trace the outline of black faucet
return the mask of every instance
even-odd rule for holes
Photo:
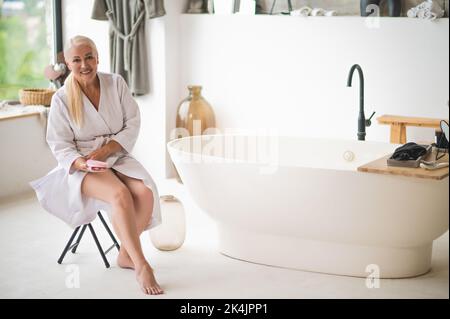
[[[348,88],[352,86],[352,80],[355,69],[358,70],[360,82],[360,110],[358,120],[358,140],[365,141],[366,131],[366,127],[371,127],[371,120],[373,116],[377,113],[375,111],[368,120],[365,119],[364,108],[364,77],[362,69],[359,64],[354,64],[350,70],[347,84]]]

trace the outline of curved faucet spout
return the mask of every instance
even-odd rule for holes
[[[359,75],[360,81],[360,87],[364,92],[364,75],[361,66],[358,64],[356,64],[352,66],[349,73],[347,84],[348,88],[352,86],[352,82],[354,71],[357,70]]]
[[[361,66],[357,64],[356,64],[351,67],[348,78],[347,84],[348,88],[352,86],[352,82],[354,71],[357,70],[359,75],[360,85],[360,108],[358,120],[358,140],[362,140],[363,141],[365,140],[366,132],[365,127],[366,129],[366,121],[364,111],[364,75]]]

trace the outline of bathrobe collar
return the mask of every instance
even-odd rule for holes
[[[99,125],[103,125],[111,134],[113,133],[103,116],[104,111],[103,108],[108,106],[107,105],[103,105],[104,98],[103,98],[105,94],[107,94],[103,81],[102,77],[100,73],[97,73],[98,78],[99,80],[100,90],[100,94],[98,110],[97,111],[95,107],[86,95],[82,92],[83,96],[84,105],[88,107],[85,108],[87,112],[89,112],[95,114],[94,116],[98,118],[99,120]]]

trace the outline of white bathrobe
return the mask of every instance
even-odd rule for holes
[[[81,194],[81,184],[87,172],[70,169],[73,162],[78,158],[86,155],[99,148],[111,140],[115,140],[122,146],[123,150],[111,156],[106,160],[110,167],[127,176],[141,180],[153,191],[154,199],[152,218],[146,229],[153,228],[161,223],[161,217],[159,199],[157,188],[153,180],[142,165],[130,154],[134,146],[138,136],[140,125],[140,113],[137,104],[134,100],[126,83],[120,75],[113,74],[97,73],[100,81],[100,99],[98,112],[87,97],[83,94],[84,108],[84,125],[80,130],[69,117],[65,87],[60,88],[53,96],[48,119],[47,134],[47,142],[58,163],[57,167],[40,179],[30,182],[36,193],[38,199],[45,210],[58,217],[74,228],[92,221],[96,218],[97,211],[102,210],[106,211],[111,219],[111,206],[106,202]],[[99,172],[89,174],[103,174]]]

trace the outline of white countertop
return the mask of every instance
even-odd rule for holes
[[[40,115],[47,116],[49,109],[50,108],[42,105],[25,105],[27,106],[21,105],[11,105],[0,102],[0,120],[10,119],[34,115]]]

